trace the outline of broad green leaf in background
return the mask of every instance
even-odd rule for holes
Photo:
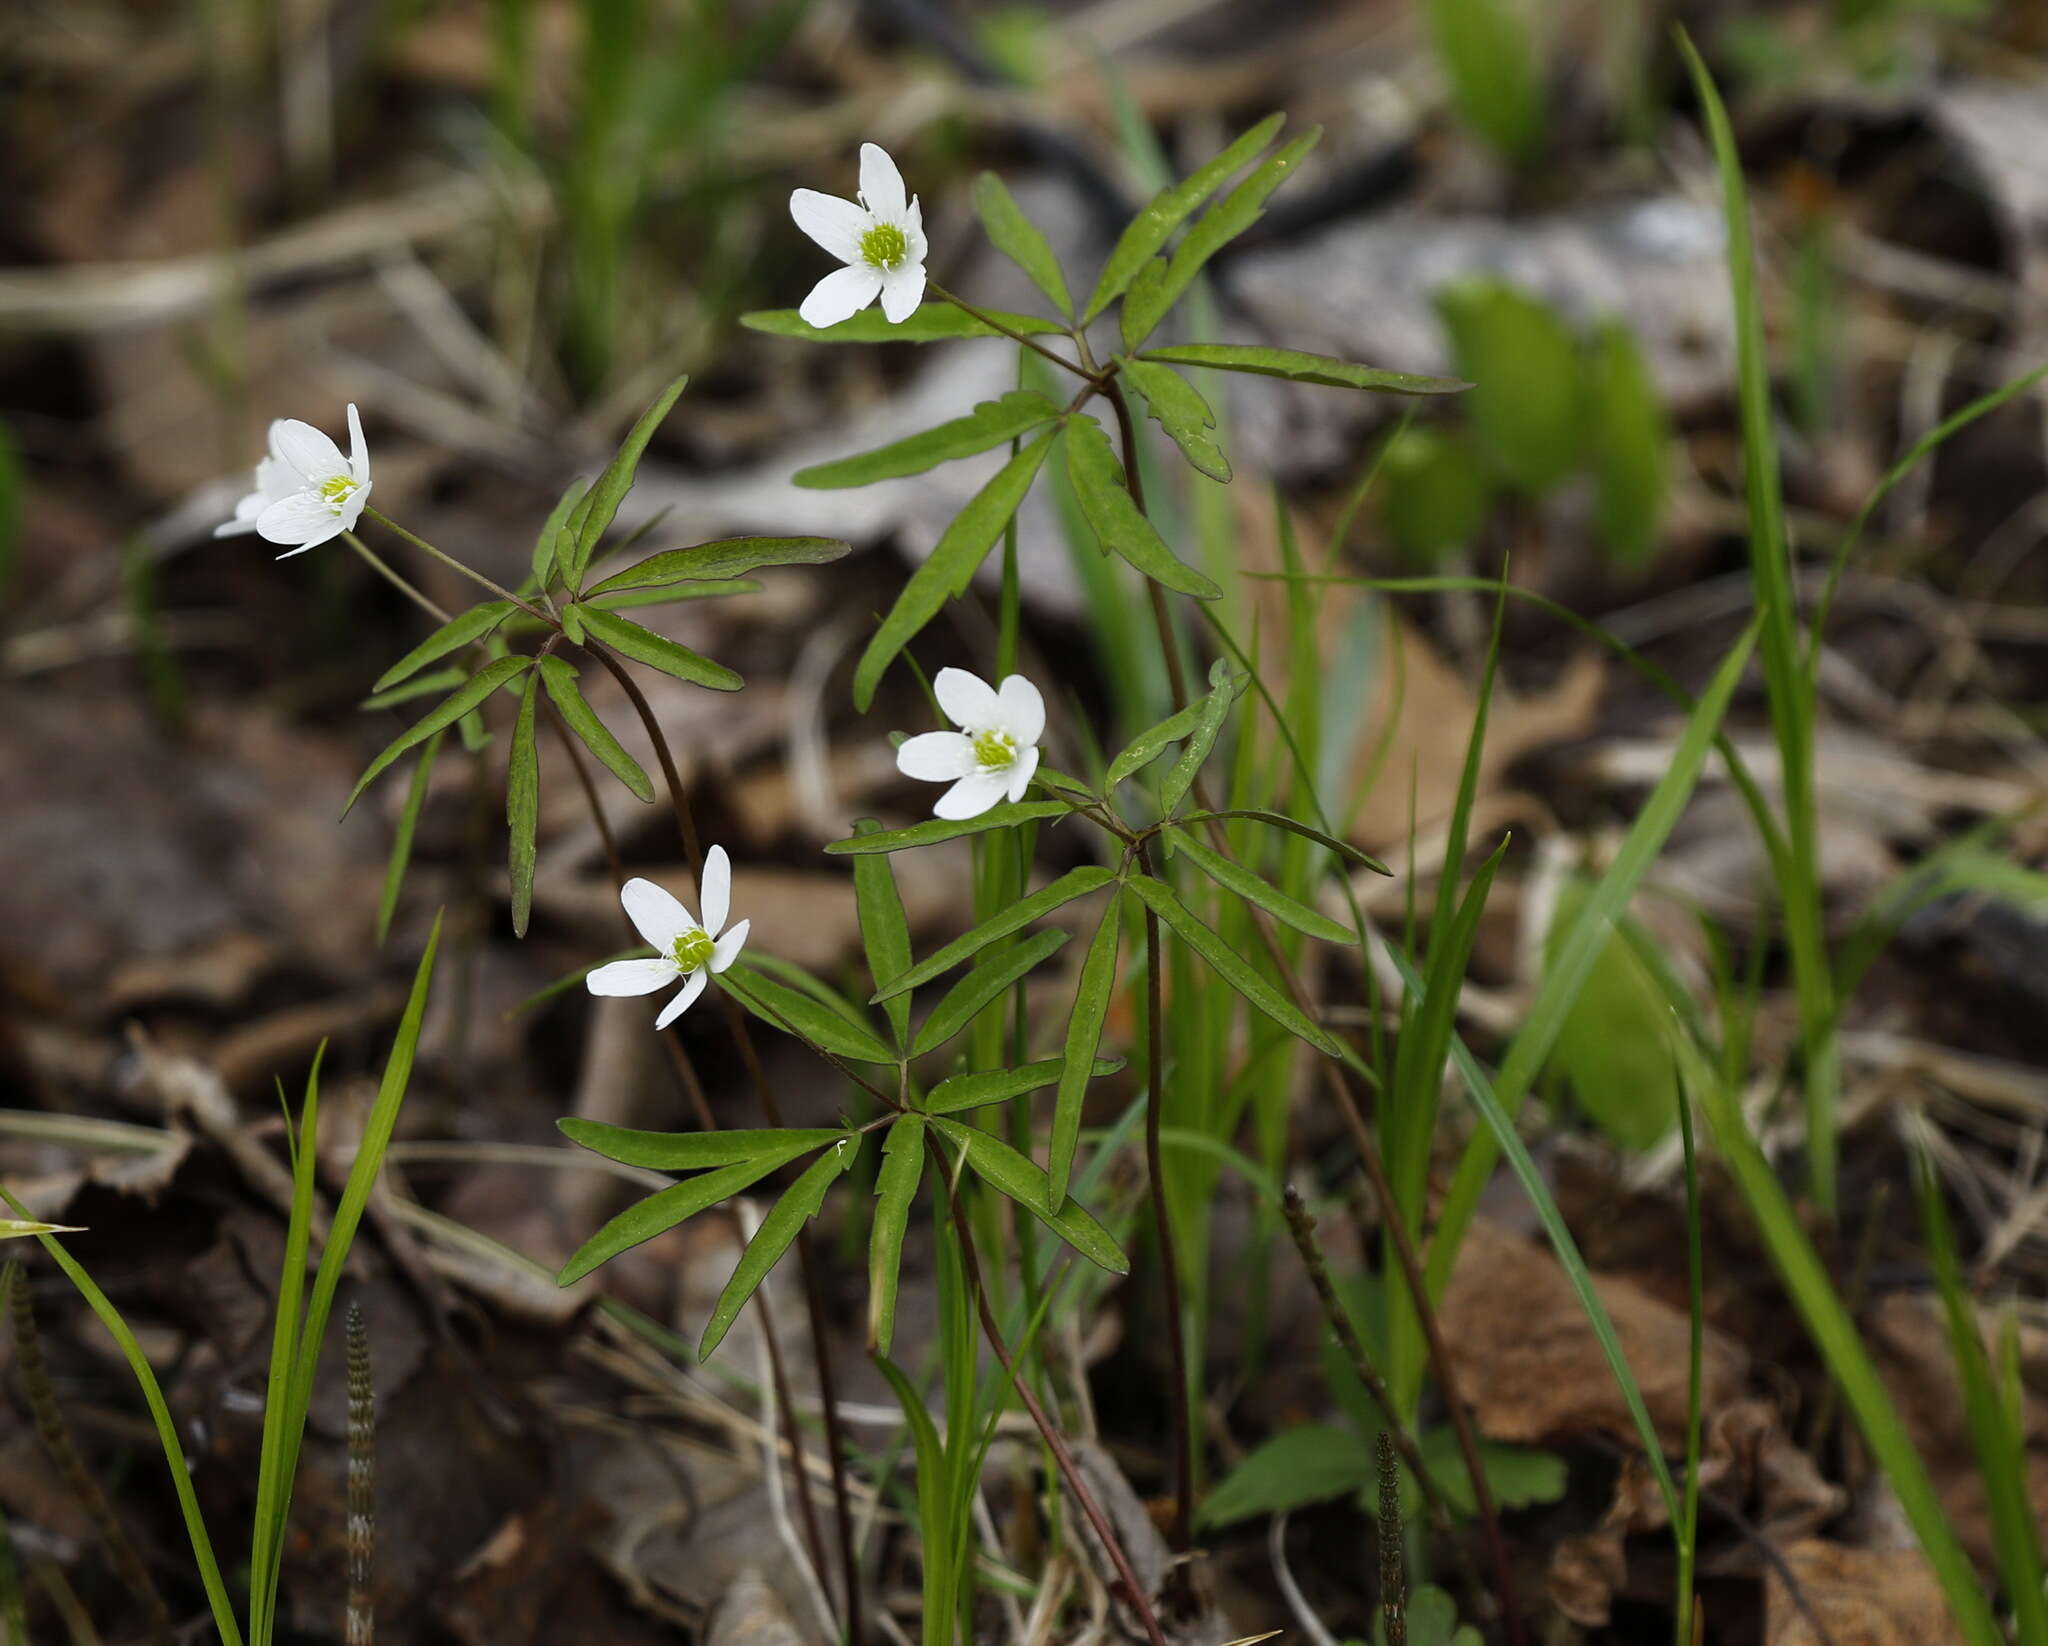
[[[1097,1049],[1114,990],[1124,896],[1119,888],[1108,899],[1082,967],[1067,1028],[1052,1127],[1048,1179],[1049,1209],[1059,1210],[1065,1201],[1080,1130],[1087,1085],[1094,1072]]]
[[[1202,1501],[1198,1518],[1205,1529],[1223,1526],[1252,1517],[1297,1509],[1309,1504],[1362,1491],[1377,1478],[1373,1448],[1354,1431],[1329,1425],[1309,1424],[1285,1429],[1247,1456],[1220,1481]]]
[[[892,867],[883,854],[864,854],[856,858],[854,869],[857,913],[871,977],[891,976],[907,969],[913,960],[907,920]],[[898,1047],[908,1043],[910,999],[906,994],[884,1004]],[[879,824],[871,818],[856,821],[857,834],[879,833]]]
[[[1149,359],[1118,357],[1119,373],[1143,400],[1148,413],[1174,442],[1191,466],[1220,483],[1227,483],[1233,474],[1227,457],[1211,433],[1216,427],[1216,415],[1193,385],[1170,367]]]
[[[1212,257],[1227,244],[1253,226],[1262,215],[1264,202],[1294,171],[1320,139],[1321,127],[1312,127],[1260,163],[1240,184],[1205,213],[1175,249],[1162,275],[1134,287],[1125,300],[1119,316],[1126,350],[1135,350],[1154,331]]]
[[[1274,114],[1252,127],[1183,181],[1165,187],[1127,224],[1109,258],[1082,318],[1090,322],[1130,286],[1139,271],[1149,264],[1175,230],[1231,176],[1266,149],[1284,125],[1284,115]]]
[[[1427,568],[1468,547],[1484,525],[1492,502],[1493,478],[1464,432],[1411,425],[1397,432],[1387,447],[1378,477],[1377,504],[1381,523],[1396,547],[1410,560]]]
[[[993,245],[1022,270],[1064,317],[1073,318],[1072,302],[1063,273],[1043,232],[1025,216],[998,175],[984,170],[976,180],[974,195],[977,211]]]
[[[1093,864],[1073,869],[1039,891],[1017,900],[990,920],[978,926],[895,978],[882,980],[870,1003],[877,1003],[922,984],[966,960],[995,941],[1017,931],[1065,904],[1107,885],[1115,878],[1111,871]]]
[[[1046,1173],[997,1136],[953,1120],[934,1118],[930,1125],[965,1154],[969,1166],[992,1187],[1033,1214],[1082,1255],[1108,1271],[1120,1275],[1128,1272],[1128,1261],[1100,1223],[1077,1202],[1070,1199],[1060,1211],[1050,1213]]]
[[[740,315],[741,326],[763,333],[818,342],[864,344],[933,342],[1004,335],[991,326],[948,303],[926,300],[907,320],[892,324],[878,308],[866,310],[829,328],[815,328],[802,320],[798,310],[753,311]],[[1012,333],[1043,335],[1065,332],[1062,324],[1045,318],[987,309],[980,310]]]
[[[510,601],[490,601],[478,605],[458,615],[435,631],[381,675],[373,685],[373,694],[382,693],[413,675],[421,668],[465,646],[482,639],[496,629],[515,608]]]
[[[837,539],[814,537],[747,537],[720,540],[657,553],[595,584],[585,595],[586,602],[597,601],[599,596],[620,591],[689,582],[724,582],[766,566],[813,565],[834,562],[850,552],[850,544]]]
[[[349,796],[342,815],[346,816],[372,781],[409,750],[463,717],[528,668],[531,660],[524,657],[507,657],[491,663],[390,744],[371,762]]]
[[[797,471],[791,482],[813,490],[858,487],[878,481],[923,473],[943,463],[983,453],[1057,419],[1061,409],[1039,393],[1015,389],[996,400],[981,402],[968,414],[875,450]]]
[[[896,1120],[889,1129],[875,1187],[876,1205],[870,1243],[868,1330],[869,1352],[886,1357],[893,1339],[903,1245],[912,1204],[922,1174],[925,1151],[925,1117],[911,1113]]]
[[[810,1218],[816,1215],[832,1182],[849,1168],[858,1152],[859,1137],[850,1134],[828,1148],[784,1194],[759,1225],[714,1307],[700,1342],[699,1360],[707,1360],[723,1340],[744,1304],[753,1296]]]
[[[1414,395],[1444,395],[1462,392],[1472,385],[1459,379],[1392,372],[1303,351],[1260,346],[1220,344],[1185,344],[1149,348],[1140,360],[1253,374],[1328,386]]]
[[[1204,599],[1219,599],[1222,591],[1210,578],[1176,558],[1127,491],[1124,469],[1099,422],[1085,413],[1077,413],[1065,423],[1069,469],[1081,507],[1105,550],[1113,550],[1152,581],[1181,593]]]
[[[661,635],[599,606],[579,605],[569,609],[579,612],[591,635],[631,659],[685,681],[718,691],[739,691],[744,683],[737,673]]]
[[[510,915],[515,936],[524,937],[529,922],[537,848],[536,835],[539,783],[536,731],[536,702],[540,677],[537,671],[530,671],[526,677],[510,749],[507,778],[507,817],[509,836]]]
[[[1229,944],[1184,906],[1166,884],[1147,875],[1132,874],[1127,881],[1134,893],[1184,942],[1198,953],[1218,975],[1247,1001],[1283,1027],[1328,1056],[1342,1058],[1344,1049],[1330,1034],[1305,1016],[1278,988],[1235,952]]]
[[[1409,1591],[1407,1602],[1408,1646],[1483,1646],[1482,1637],[1473,1626],[1458,1624],[1455,1602],[1443,1589],[1426,1585]]]
[[[579,516],[574,542],[565,546],[567,554],[557,553],[561,571],[570,589],[577,589],[595,548],[616,517],[618,508],[633,484],[638,464],[655,432],[663,422],[688,383],[687,374],[675,378],[634,425],[575,513]]]
[[[756,1017],[785,1033],[795,1034],[835,1055],[864,1063],[891,1064],[896,1060],[894,1054],[872,1029],[856,1024],[813,997],[772,980],[743,960],[722,973],[717,981]]]
[[[1025,823],[1069,815],[1072,808],[1064,802],[1043,800],[1001,804],[971,819],[956,820],[934,819],[899,829],[861,835],[830,842],[824,849],[829,855],[859,855],[904,850]]]
[[[1446,326],[1459,372],[1473,383],[1463,404],[1487,461],[1505,480],[1533,496],[1547,492],[1577,468],[1586,444],[1580,348],[1568,327],[1550,304],[1494,279],[1469,279],[1441,289],[1435,303]]]
[[[643,768],[619,743],[585,699],[576,683],[577,671],[563,659],[549,654],[538,659],[538,673],[558,713],[581,742],[643,802],[653,802],[655,789]]]
[[[1675,1118],[1669,1101],[1671,1011],[1644,951],[1625,928],[1625,924],[1609,926],[1607,938],[1558,1031],[1551,1056],[1569,1080],[1581,1107],[1609,1138],[1624,1149],[1644,1151],[1670,1131]],[[1553,959],[1582,912],[1590,888],[1575,877],[1564,882],[1546,938],[1546,965]]]
[[[969,501],[943,533],[928,559],[915,571],[867,647],[856,668],[853,691],[856,709],[866,712],[883,673],[898,654],[943,607],[947,599],[964,593],[982,562],[1015,513],[1052,448],[1057,429],[1027,444]]]
[[[1049,928],[977,965],[944,996],[921,1025],[912,1049],[920,1057],[949,1041],[985,1009],[1068,940],[1067,932]],[[885,971],[878,965],[873,969],[876,977],[900,975],[909,965],[907,942],[902,964]],[[906,1009],[910,998],[908,992],[891,996],[884,1004],[893,1009],[900,1001]],[[880,865],[883,859],[867,857],[860,862]]]
[[[1508,161],[1525,162],[1543,146],[1546,122],[1544,66],[1526,0],[1426,0],[1425,11],[1430,37],[1457,112],[1468,128]]]
[[[1662,401],[1636,338],[1622,322],[1610,321],[1600,327],[1585,370],[1596,484],[1596,517],[1603,542],[1616,559],[1628,565],[1643,565],[1656,553],[1668,490],[1672,429]]]

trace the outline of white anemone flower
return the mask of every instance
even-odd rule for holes
[[[795,222],[809,237],[846,265],[818,282],[800,308],[801,319],[815,327],[828,327],[851,317],[878,298],[889,323],[900,324],[918,309],[924,293],[927,246],[918,199],[908,198],[898,167],[880,146],[867,142],[860,150],[860,194],[857,203],[803,188],[793,192],[789,206]]]
[[[655,1028],[666,1028],[699,997],[710,976],[725,972],[737,958],[747,938],[751,921],[742,920],[720,935],[728,916],[731,874],[725,849],[715,846],[706,855],[701,884],[704,917],[700,923],[668,892],[645,878],[630,879],[622,889],[621,902],[640,936],[658,952],[655,958],[620,960],[596,968],[585,978],[590,994],[604,996],[635,996],[655,992],[680,979],[684,984],[656,1018]]]
[[[1032,683],[1020,675],[1007,676],[996,689],[966,670],[940,669],[933,682],[939,705],[960,729],[954,732],[930,732],[907,739],[898,749],[898,769],[915,780],[952,783],[934,806],[934,816],[949,820],[966,820],[980,815],[1004,799],[1014,802],[1022,798],[1038,765],[1045,717],[1042,695]]]
[[[269,453],[255,468],[255,489],[238,502],[233,519],[215,529],[216,538],[254,532],[271,542],[292,545],[279,559],[302,553],[355,527],[371,492],[368,454],[357,407],[351,403],[346,410],[352,447],[346,459],[333,439],[309,424],[295,419],[275,419],[269,429]]]

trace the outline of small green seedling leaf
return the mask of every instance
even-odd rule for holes
[[[940,1001],[920,1027],[913,1048],[914,1055],[922,1056],[942,1045],[966,1028],[978,1014],[1068,941],[1068,933],[1051,928],[1001,952],[970,970]],[[876,967],[875,976],[894,976],[909,968],[907,953],[902,963],[888,971]],[[885,1006],[910,1000],[908,993],[892,996]]]
[[[751,311],[740,316],[740,325],[765,334],[825,343],[875,344],[886,343],[925,343],[1005,335],[950,303],[926,301],[905,321],[892,324],[878,308],[866,310],[828,328],[811,327],[796,310]],[[1064,333],[1063,324],[1040,317],[983,309],[988,316],[1010,332],[1031,335]]]
[[[925,1117],[907,1113],[890,1126],[876,1183],[876,1207],[870,1242],[868,1336],[870,1353],[886,1357],[893,1341],[903,1245],[913,1200],[922,1175],[925,1152]]]
[[[1216,344],[1186,344],[1151,348],[1141,360],[1259,375],[1327,386],[1412,395],[1444,395],[1462,392],[1472,385],[1459,379],[1391,372],[1308,352],[1259,346]]]
[[[384,749],[365,770],[349,797],[342,814],[345,818],[372,781],[415,746],[464,717],[502,687],[525,672],[532,661],[525,657],[506,657],[488,665]]]
[[[941,609],[948,598],[964,593],[982,562],[1015,513],[1052,448],[1057,429],[1027,444],[969,501],[944,532],[928,558],[911,577],[864,652],[856,668],[853,693],[856,709],[866,712],[886,667]]]
[[[1016,901],[1003,912],[947,945],[905,973],[884,982],[871,999],[873,1004],[921,985],[966,960],[995,941],[1020,930],[1070,901],[1102,888],[1116,878],[1109,869],[1087,864],[1067,873],[1039,891]]]
[[[1210,433],[1216,426],[1215,415],[1202,395],[1183,377],[1168,366],[1147,358],[1117,357],[1120,373],[1143,400],[1148,413],[1174,442],[1188,462],[1200,472],[1221,483],[1228,483],[1232,473],[1227,457]]]
[[[1151,580],[1177,592],[1204,599],[1220,599],[1222,591],[1210,578],[1177,559],[1127,491],[1124,469],[1100,424],[1092,416],[1079,412],[1065,422],[1069,470],[1083,511],[1104,548],[1115,552]]]
[[[631,659],[685,681],[718,691],[737,691],[745,684],[737,673],[669,639],[599,606],[579,605],[573,608],[579,613],[591,635]]]
[[[1031,822],[1066,816],[1073,809],[1063,801],[1026,801],[1000,804],[972,819],[956,820],[935,819],[898,829],[858,835],[828,843],[824,850],[831,855],[858,855],[895,852]]]
[[[537,851],[536,834],[539,783],[536,729],[536,701],[540,675],[531,670],[526,677],[509,754],[507,785],[507,815],[509,838],[510,913],[515,936],[524,937],[529,922]]]
[[[849,1168],[858,1151],[859,1139],[853,1135],[844,1135],[802,1174],[765,1217],[747,1247],[715,1306],[700,1343],[699,1360],[707,1360],[722,1342],[744,1304],[753,1296],[810,1218],[817,1213],[832,1182]]]
[[[978,213],[994,247],[1021,269],[1064,317],[1072,319],[1072,302],[1063,273],[1045,235],[1023,213],[1000,178],[991,172],[982,172],[976,182],[974,196]]]
[[[623,591],[692,582],[722,582],[737,579],[760,567],[822,564],[838,560],[850,552],[850,544],[837,539],[814,537],[748,537],[721,540],[660,552],[595,584],[585,595],[586,602],[598,602],[598,597]]]
[[[563,659],[550,655],[539,658],[538,671],[552,703],[579,740],[644,803],[654,801],[653,784],[642,767],[621,745],[590,706],[577,685],[577,671]]]
[[[1055,1212],[1064,1206],[1078,1140],[1087,1086],[1094,1073],[1099,1042],[1114,991],[1124,898],[1121,888],[1109,898],[1082,966],[1067,1028],[1052,1127],[1048,1177],[1048,1207]]]
[[[1205,1528],[1223,1526],[1256,1516],[1295,1510],[1310,1504],[1358,1492],[1377,1478],[1373,1448],[1352,1430],[1313,1424],[1285,1430],[1252,1452],[1214,1486],[1201,1505],[1199,1520]]]
[[[969,414],[863,454],[799,470],[792,478],[795,485],[813,489],[848,488],[926,472],[940,464],[986,452],[1060,417],[1060,408],[1037,392],[1016,389],[993,401],[980,402]]]
[[[443,625],[383,673],[374,684],[373,693],[381,694],[412,676],[420,669],[463,647],[482,639],[496,629],[515,608],[510,601],[490,601],[465,611]]]
[[[994,1189],[1032,1213],[1083,1256],[1113,1274],[1128,1274],[1128,1261],[1103,1226],[1077,1202],[1070,1200],[1057,1214],[1049,1211],[1047,1175],[1018,1151],[989,1132],[948,1119],[934,1118],[930,1124],[965,1154],[968,1165]]]

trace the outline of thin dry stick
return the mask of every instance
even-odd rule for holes
[[[800,1226],[795,1241],[812,1342],[831,1475],[849,1645],[860,1646],[862,1635],[859,1570],[853,1539],[853,1518],[845,1464],[846,1449],[837,1393],[835,1370],[824,1318],[821,1291],[809,1228]],[[668,743],[643,692],[607,647],[594,643],[587,647],[626,692],[656,752],[690,868],[702,887],[703,854],[686,793]],[[754,1047],[742,1008],[720,990],[727,1022],[753,1083],[765,1117],[772,1127],[782,1127],[781,1109]],[[796,1413],[790,1410],[793,1444],[796,1436]]]
[[[376,1627],[372,1586],[375,1540],[375,1397],[364,1312],[359,1302],[351,1301],[346,1318],[348,1409],[346,1546],[348,1570],[345,1635],[346,1646],[372,1646]]]
[[[1166,1641],[1147,1594],[1137,1578],[1128,1557],[1063,1438],[1047,1416],[1027,1380],[1013,1374],[1012,1360],[988,1301],[969,1223],[955,1187],[950,1165],[935,1138],[928,1131],[926,1141],[947,1194],[950,1212],[961,1246],[967,1282],[976,1302],[983,1332],[1052,1455],[1066,1485],[1074,1495],[1113,1568],[1143,1626],[1150,1646],[1166,1646]]]
[[[26,1281],[17,1268],[8,1277],[20,1379],[39,1434],[65,1481],[90,1518],[123,1582],[147,1611],[151,1638],[159,1646],[172,1646],[174,1635],[167,1607],[128,1535],[81,1458],[56,1397],[44,1356]]]

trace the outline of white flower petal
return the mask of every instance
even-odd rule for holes
[[[750,929],[750,920],[742,920],[736,924],[718,940],[706,968],[713,974],[723,973],[733,964],[744,946]]]
[[[347,528],[347,522],[316,492],[302,491],[266,505],[257,518],[256,529],[267,540],[305,550],[327,541]]]
[[[212,533],[213,538],[221,538],[254,533],[257,529],[256,518],[242,515],[238,511],[237,517],[217,526]]]
[[[793,191],[790,201],[791,214],[798,227],[818,245],[843,263],[855,264],[862,262],[861,237],[874,223],[869,213],[853,202],[807,189]]]
[[[883,222],[899,224],[907,213],[907,199],[904,181],[893,159],[878,144],[863,143],[860,153],[860,197],[867,210]]]
[[[281,419],[273,422],[269,436],[273,455],[292,469],[305,481],[315,486],[328,479],[351,472],[336,443],[319,429],[299,420]]]
[[[800,307],[799,315],[807,324],[821,329],[840,323],[868,306],[882,290],[881,272],[864,264],[836,270],[819,281]]]
[[[703,991],[708,981],[708,974],[704,969],[691,973],[677,994],[664,1007],[656,1019],[655,1028],[659,1030],[667,1027],[693,1003]]]
[[[1039,764],[1040,752],[1035,745],[1024,750],[1008,769],[1008,783],[1007,799],[1013,803],[1022,799]]]
[[[364,481],[357,485],[354,489],[341,503],[338,515],[338,530],[353,530],[357,524],[366,507],[372,488],[371,483]]]
[[[611,962],[595,969],[586,976],[586,987],[591,994],[601,996],[637,996],[654,992],[676,981],[680,975],[674,961],[666,959],[641,958]]]
[[[921,266],[925,262],[928,251],[928,243],[923,226],[921,204],[918,199],[912,198],[905,219],[901,226],[906,236],[906,261]]]
[[[943,794],[933,808],[935,817],[948,820],[965,820],[981,815],[1003,799],[1008,785],[1008,769],[980,770],[962,778]]]
[[[702,926],[706,934],[715,938],[724,926],[729,912],[731,877],[729,859],[723,847],[714,845],[706,855],[700,887]]]
[[[958,732],[931,732],[908,738],[897,750],[898,769],[909,777],[922,781],[949,782],[970,775],[978,766],[971,739]]]
[[[357,406],[351,402],[347,408],[347,418],[350,434],[349,469],[354,478],[366,492],[369,482],[369,462],[366,442]]]
[[[1020,745],[1036,745],[1044,734],[1045,710],[1042,696],[1035,684],[1020,675],[1010,675],[1003,680],[997,692],[1001,714],[1000,727],[1014,737]]]
[[[267,501],[277,501],[306,488],[304,480],[291,466],[278,457],[268,455],[257,464],[255,472],[256,495]]]
[[[1000,706],[997,692],[979,677],[963,669],[948,667],[938,671],[933,682],[934,692],[940,707],[954,722],[970,735],[1000,725]]]
[[[663,954],[671,953],[678,938],[696,925],[685,907],[663,888],[644,878],[633,878],[621,890],[621,901],[632,923],[644,941]]]
[[[882,273],[880,292],[881,306],[890,324],[900,324],[914,314],[922,302],[926,283],[925,271],[921,260],[914,263],[906,260]]]

